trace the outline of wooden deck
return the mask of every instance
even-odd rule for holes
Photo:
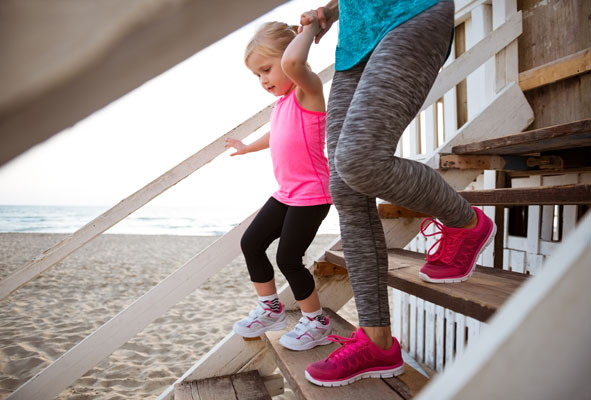
[[[392,287],[434,303],[484,322],[488,320],[522,284],[528,275],[486,267],[477,266],[472,276],[466,282],[446,284],[433,284],[421,280],[418,275],[419,270],[425,262],[425,255],[401,249],[390,249],[389,256],[388,284]],[[325,255],[327,261],[339,266],[345,267],[344,255],[342,251],[327,251]]]
[[[211,378],[189,382],[185,382],[175,385],[173,400],[271,400],[271,397],[257,371],[250,371],[234,375]]]

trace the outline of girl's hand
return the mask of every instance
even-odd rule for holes
[[[236,149],[237,151],[231,154],[230,155],[230,156],[241,155],[248,153],[247,148],[247,146],[241,141],[230,138],[226,138],[225,141],[226,142],[224,146],[225,148],[229,148],[231,147]]]
[[[308,23],[302,25],[298,29],[298,33],[302,33],[305,27],[309,27],[313,31],[313,35],[316,36],[320,33],[321,30],[316,11],[310,10],[311,11],[304,12],[301,16],[301,21],[305,21]]]
[[[338,3],[334,2],[337,4],[333,7],[320,7],[315,10],[314,14],[315,18],[312,18],[309,14],[311,12],[302,13],[300,20],[300,24],[303,26],[311,24],[315,22],[319,23],[320,30],[315,36],[315,43],[318,44],[320,40],[326,33],[330,28],[334,22],[338,20],[339,16],[338,7]]]

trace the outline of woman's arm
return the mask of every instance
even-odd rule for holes
[[[264,149],[269,148],[269,141],[270,133],[268,132],[260,138],[248,145],[246,145],[240,141],[230,138],[226,138],[226,143],[224,147],[227,148],[232,147],[238,150],[230,155],[232,156],[245,154],[247,153],[259,151]]]
[[[301,33],[298,34],[287,47],[282,57],[281,65],[284,72],[305,94],[322,95],[323,86],[319,77],[307,67],[307,60],[309,51],[315,36],[320,30],[317,19],[313,18],[312,22],[304,27]]]

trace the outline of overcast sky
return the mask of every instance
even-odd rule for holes
[[[276,20],[297,24],[301,12],[323,5],[324,1],[294,0],[262,17],[202,51],[123,97],[23,154],[0,168],[0,205],[89,205],[112,206],[153,180],[276,99],[261,88],[256,77],[243,65],[243,48],[261,22]],[[227,152],[154,200],[155,205],[183,205],[187,206],[214,205],[243,208],[252,211],[270,196],[277,187],[268,151],[231,158]],[[337,29],[333,29],[318,45],[313,45],[309,61],[316,72],[333,63]],[[262,132],[244,140],[249,142],[257,138]]]

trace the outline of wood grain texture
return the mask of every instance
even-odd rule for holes
[[[525,91],[546,85],[568,78],[587,72],[591,70],[591,49],[589,48],[551,62],[520,73],[519,76],[519,84],[521,89]]]
[[[580,147],[587,146],[591,146],[591,118],[556,125],[514,134],[502,137],[465,144],[452,147],[452,153],[462,155],[470,154],[477,155],[507,155],[547,151]]]
[[[389,264],[388,283],[392,287],[484,322],[501,306],[526,279],[527,275],[492,268],[477,266],[472,276],[465,282],[449,284],[432,284],[421,280],[418,275],[419,270],[425,262],[423,254],[397,249],[391,249],[388,253]],[[326,255],[327,260],[339,265],[345,265],[344,254],[339,251],[329,251]]]
[[[330,388],[324,388],[313,384],[306,380],[304,372],[308,364],[325,358],[340,346],[336,343],[317,347],[311,350],[298,352],[289,350],[279,344],[279,340],[284,331],[278,332],[267,332],[265,339],[276,360],[279,367],[298,399],[348,400],[371,399],[387,399],[400,400],[404,398],[395,391],[391,386],[381,379],[363,379],[347,386]],[[333,333],[340,336],[349,337],[356,328],[326,307],[325,309],[333,325]],[[288,316],[288,327],[294,326],[302,315],[296,311],[289,311]],[[413,388],[414,383],[410,382]]]

